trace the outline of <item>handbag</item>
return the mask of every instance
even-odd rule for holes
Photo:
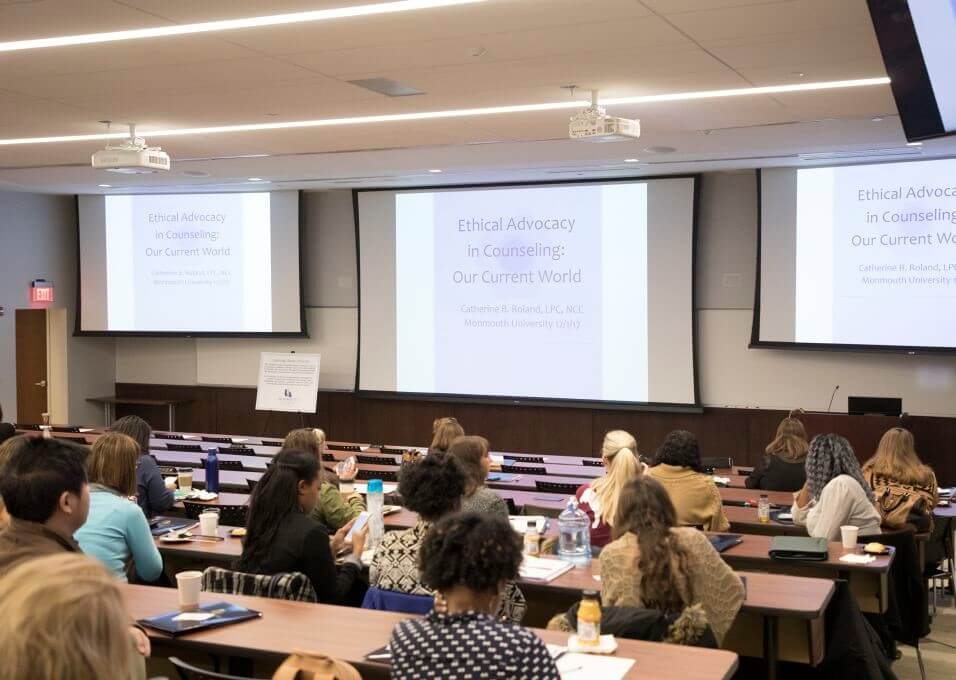
[[[361,680],[361,675],[351,664],[333,659],[324,655],[298,650],[294,650],[291,656],[287,657],[272,676],[272,680]]]
[[[870,473],[867,480],[874,492],[876,499],[875,505],[881,516],[881,524],[887,528],[898,529],[902,528],[909,523],[917,523],[926,517],[932,518],[932,494],[914,485],[899,483],[893,480]]]

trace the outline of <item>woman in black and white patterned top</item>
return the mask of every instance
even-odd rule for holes
[[[498,621],[494,616],[505,583],[516,578],[522,557],[522,540],[504,519],[472,513],[449,516],[434,524],[426,535],[419,554],[421,578],[425,584],[437,592],[435,610],[424,618],[402,621],[394,628],[389,645],[392,657],[391,677],[395,680],[514,680],[559,680],[560,674],[544,643],[532,632],[517,625]]]

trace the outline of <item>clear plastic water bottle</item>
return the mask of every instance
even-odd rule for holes
[[[590,534],[590,521],[588,515],[578,507],[576,498],[570,497],[566,509],[558,516],[558,530],[559,534],[558,553],[560,558],[577,566],[588,566],[591,557]]]
[[[366,549],[375,548],[379,545],[384,535],[384,522],[383,511],[384,499],[383,484],[382,480],[376,479],[368,480],[367,487],[367,507],[369,515],[368,525],[369,529],[368,539],[366,545]]]
[[[212,447],[207,453],[205,476],[205,487],[207,492],[214,493],[219,493],[219,471],[218,450]]]
[[[770,502],[767,494],[760,494],[758,501],[758,519],[760,523],[769,523],[771,518],[770,515]]]

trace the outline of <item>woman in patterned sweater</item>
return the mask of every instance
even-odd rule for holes
[[[543,642],[531,630],[497,620],[492,614],[496,609],[505,583],[516,578],[521,560],[522,541],[505,519],[475,513],[464,513],[448,517],[435,524],[427,533],[420,552],[422,581],[437,592],[435,609],[425,617],[402,621],[394,628],[389,644],[392,656],[391,676],[396,680],[509,680],[520,677],[524,680],[558,680],[560,676],[554,661]]]
[[[491,467],[488,439],[480,436],[462,436],[454,440],[448,449],[448,454],[457,460],[466,476],[466,487],[461,506],[462,511],[469,512],[492,513],[507,518],[509,513],[506,502],[484,484]]]

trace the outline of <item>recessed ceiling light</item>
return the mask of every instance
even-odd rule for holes
[[[806,76],[806,73],[801,71],[796,71],[791,73],[792,76],[801,78]]]
[[[18,51],[54,47],[91,44],[203,33],[230,30],[254,28],[364,16],[394,13],[483,2],[486,0],[398,0],[398,1],[262,16],[128,30],[0,42],[0,52]]]
[[[878,123],[883,121],[883,118],[879,116],[875,116],[871,118],[871,121],[874,122]]]
[[[113,186],[109,184],[98,184],[98,187],[103,188],[110,188]]]
[[[629,164],[638,163],[640,159],[635,158],[628,158],[623,161],[626,163],[631,163]]]
[[[441,169],[429,169],[428,171],[429,173],[438,174],[443,172],[443,170]]]
[[[209,172],[200,170],[186,170],[182,172],[182,174],[189,177],[207,177],[211,174]]]
[[[247,181],[252,182],[260,182],[267,181],[262,178],[256,177],[251,177],[247,179]]]
[[[565,110],[582,108],[590,103],[582,100],[464,109],[459,109],[308,120],[243,124],[147,131],[140,130],[141,134],[150,138],[310,128],[365,124],[472,117],[488,115]],[[803,92],[889,84],[889,77],[782,85],[761,87],[689,92],[606,99],[599,102],[601,106],[611,106],[623,104],[649,104],[662,102],[681,101],[769,94]],[[46,143],[76,142],[126,138],[128,133],[99,133],[95,134],[0,139],[0,146]]]
[[[671,146],[657,145],[648,147],[643,150],[648,153],[663,154],[672,153],[676,151],[676,148]]]
[[[922,142],[916,141],[918,142],[909,142],[905,145],[912,147],[917,147],[922,146]]]

